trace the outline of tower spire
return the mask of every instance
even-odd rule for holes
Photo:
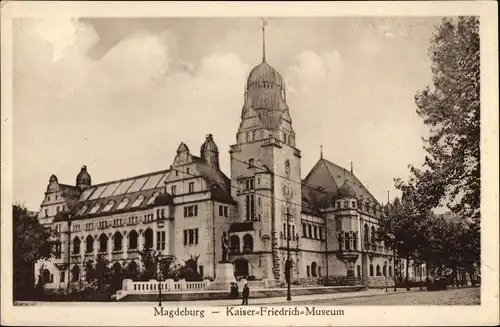
[[[263,18],[261,18],[262,22],[262,26],[263,42],[263,55],[262,59],[264,63],[266,61],[265,50],[265,28],[267,25],[267,19]]]
[[[324,146],[320,145],[320,158],[323,159],[323,147]]]

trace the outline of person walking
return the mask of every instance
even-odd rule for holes
[[[245,283],[242,293],[242,299],[243,297],[242,305],[248,305],[248,301],[249,293],[250,291],[247,283]]]

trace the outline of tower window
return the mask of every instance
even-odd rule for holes
[[[252,139],[255,141],[257,138],[257,133],[258,132],[254,131],[252,133]]]
[[[189,185],[189,193],[193,193],[194,191],[194,182],[190,182]]]
[[[176,185],[172,185],[174,186],[171,186],[171,195],[176,195]]]

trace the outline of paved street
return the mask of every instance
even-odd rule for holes
[[[480,288],[475,288],[470,288],[452,289],[444,291],[426,292],[428,291],[414,291],[408,292],[401,290],[395,293],[391,290],[386,294],[372,294],[365,296],[340,298],[322,299],[309,299],[306,301],[293,301],[293,305],[329,304],[342,305],[480,305]],[[273,303],[273,305],[287,305],[287,302],[281,302],[279,303]]]

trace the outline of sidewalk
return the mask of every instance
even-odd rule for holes
[[[280,297],[260,298],[252,299],[250,293],[249,305],[267,305],[288,303],[292,304],[295,302],[301,302],[315,300],[326,300],[361,297],[379,296],[406,293],[419,292],[419,288],[413,288],[410,292],[399,288],[397,292],[394,292],[390,288],[386,294],[385,289],[371,289],[364,291],[355,292],[333,293],[308,295],[294,296],[292,290],[292,299],[289,303],[285,297]],[[193,301],[171,302],[163,302],[162,304],[166,306],[227,306],[240,305],[242,300],[240,299],[214,300]],[[146,303],[150,305],[157,305],[157,302],[140,302],[141,303]],[[137,304],[139,302],[127,302]]]

